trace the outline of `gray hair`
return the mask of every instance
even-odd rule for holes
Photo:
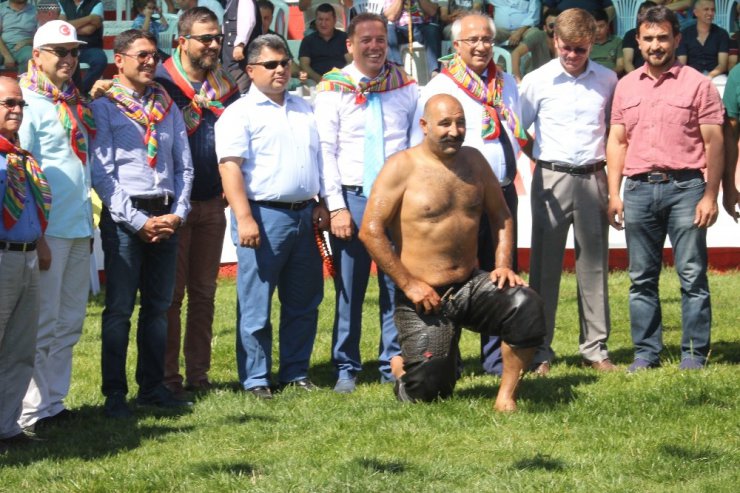
[[[282,52],[285,54],[289,53],[288,47],[284,40],[279,35],[273,34],[266,34],[258,37],[249,44],[247,56],[247,64],[253,64],[259,61],[262,50],[266,47],[272,50]]]
[[[489,16],[483,14],[475,13],[471,13],[454,21],[451,28],[451,40],[456,42],[459,38],[462,30],[462,23],[471,17],[478,17],[486,19],[493,38],[497,37],[496,36],[496,28],[493,19]]]

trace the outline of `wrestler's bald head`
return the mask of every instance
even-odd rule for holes
[[[455,98],[446,94],[439,94],[430,98],[425,105],[423,115],[419,122],[425,137],[424,145],[435,154],[439,156],[452,156],[458,152],[465,138],[465,115],[461,103]]]
[[[438,94],[431,97],[426,103],[424,107],[424,111],[422,117],[426,122],[438,115],[439,112],[448,112],[457,110],[457,112],[462,112],[463,110],[459,101],[453,96],[446,94]]]

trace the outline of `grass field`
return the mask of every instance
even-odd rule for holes
[[[465,334],[461,343],[466,370],[452,399],[429,405],[401,405],[394,400],[391,386],[377,383],[377,289],[369,290],[363,349],[366,364],[357,393],[339,396],[330,390],[335,380],[329,358],[333,309],[333,286],[327,282],[310,376],[325,389],[311,394],[292,388],[266,403],[238,390],[234,359],[234,282],[222,280],[218,293],[212,377],[218,389],[199,397],[191,412],[180,414],[154,413],[149,409],[137,409],[135,420],[109,421],[101,416],[100,371],[100,321],[102,297],[90,301],[84,337],[76,348],[72,390],[67,402],[81,417],[63,427],[44,430],[45,443],[0,456],[0,492],[130,491],[381,492],[573,491],[644,492],[740,492],[740,273],[711,274],[714,315],[713,346],[708,370],[679,373],[680,297],[676,273],[667,270],[661,280],[666,336],[663,368],[630,376],[622,372],[602,376],[578,366],[575,277],[564,275],[554,347],[559,356],[548,379],[526,377],[521,388],[518,414],[496,415],[491,407],[499,379],[482,374],[477,361],[478,342],[474,334]],[[628,278],[625,273],[614,273],[610,279],[613,330],[609,348],[614,361],[625,368],[632,360],[627,303]],[[136,361],[133,339],[128,362]],[[128,379],[135,393],[132,365]]]

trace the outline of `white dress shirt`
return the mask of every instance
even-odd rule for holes
[[[462,104],[466,122],[466,132],[464,145],[476,148],[482,153],[488,162],[497,178],[501,181],[506,177],[506,164],[503,148],[499,139],[484,141],[482,137],[482,121],[484,108],[482,104],[468,95],[450,78],[444,74],[440,74],[432,79],[421,91],[421,95],[418,103],[411,134],[411,145],[415,145],[421,142],[424,136],[419,124],[426,102],[433,96],[439,94],[448,94],[454,97]],[[504,72],[503,99],[506,105],[519,116],[520,114],[520,105],[516,82],[510,74]],[[502,126],[509,137],[515,156],[519,153],[520,148],[517,141],[505,120],[501,118]]]
[[[561,65],[560,59],[556,58],[525,76],[520,87],[522,123],[526,129],[534,122],[535,132],[534,157],[541,160],[579,165],[593,164],[605,159],[605,141],[611,103],[617,81],[616,73],[594,62],[589,61],[586,70],[576,78],[568,74]]]
[[[316,96],[314,105],[323,158],[323,176],[327,207],[332,211],[346,206],[342,194],[341,185],[362,186],[363,182],[364,139],[366,118],[365,111],[367,104],[355,104],[355,94],[330,91],[320,91]],[[395,90],[380,93],[383,114],[385,158],[408,147],[408,136],[418,97],[418,86],[414,83]],[[365,78],[354,65],[350,64],[343,71],[358,82]]]
[[[541,4],[541,0],[488,0],[495,7],[494,20],[495,26],[510,30],[515,30],[523,26],[537,26],[540,22]]]
[[[314,198],[320,191],[321,156],[318,133],[313,113],[309,103],[286,92],[284,104],[279,106],[253,85],[248,93],[227,107],[215,125],[216,150],[219,161],[227,157],[243,157],[241,168],[248,199],[260,201],[297,202]]]

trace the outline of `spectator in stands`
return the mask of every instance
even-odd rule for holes
[[[132,24],[133,28],[151,32],[155,36],[159,36],[160,33],[165,31],[170,27],[165,16],[163,16],[155,0],[136,0],[135,7],[138,13]],[[161,60],[169,59],[169,55],[162,51],[160,46],[159,51]],[[158,19],[153,18],[153,14],[157,14]]]
[[[288,48],[288,54],[293,62],[291,65],[291,80],[287,88],[289,92],[306,83],[308,79],[308,73],[302,70],[294,55],[291,51],[287,40],[281,35],[275,32],[270,29],[273,19],[275,6],[268,0],[259,0],[258,3],[260,14],[263,34],[275,34],[281,37]]]
[[[640,67],[645,63],[638,45],[637,38],[637,31],[635,27],[626,32],[624,37],[622,46],[624,69],[626,74]],[[638,10],[638,17],[644,13],[649,8],[659,4],[651,0],[647,0],[641,3]]]
[[[249,85],[249,79],[246,73],[246,62],[245,55],[247,47],[255,38],[263,33],[259,19],[259,9],[255,0],[227,0],[223,21],[224,42],[221,54],[223,65],[238,85],[241,93],[247,92]]]
[[[670,10],[674,12],[679,22],[680,28],[682,30],[687,28],[696,24],[696,19],[693,13],[692,8],[694,0],[655,0],[655,3],[659,5],[663,5]]]
[[[409,31],[412,31],[413,40],[423,45],[426,54],[428,70],[431,76],[438,71],[439,65],[438,61],[441,53],[441,30],[437,21],[438,5],[431,0],[386,0],[383,14],[393,25],[388,32],[388,59],[397,63],[402,63],[400,52],[400,44],[409,44]]]
[[[224,8],[218,0],[165,0],[168,7],[168,12],[173,13],[177,12],[179,16],[186,10],[195,7],[205,7],[214,12],[220,24],[223,23],[225,13]]]
[[[592,13],[596,22],[596,33],[593,46],[590,55],[590,59],[614,71],[620,76],[624,71],[624,67],[622,49],[622,39],[618,36],[609,33],[609,19],[606,13],[603,9],[598,9]]]
[[[316,31],[305,37],[300,44],[299,54],[300,66],[303,71],[307,72],[310,79],[318,83],[326,72],[334,68],[340,68],[351,62],[351,58],[347,50],[347,34],[335,28],[336,14],[331,4],[325,3],[317,6],[315,23]]]
[[[544,17],[542,29],[531,28],[527,30],[523,39],[512,52],[512,74],[515,78],[517,82],[521,82],[522,77],[526,68],[530,71],[535,70],[557,56],[557,52],[554,42],[554,32],[555,24],[559,11],[555,9],[550,9]],[[531,53],[531,59],[527,68],[522,66],[522,59],[527,53]]]
[[[493,16],[496,28],[496,36],[495,43],[498,45],[507,45],[513,48],[523,41],[525,36],[531,29],[536,27],[541,19],[542,4],[540,0],[535,0],[527,2],[523,2],[516,0],[489,0],[494,7],[494,14]]]
[[[214,302],[226,223],[222,188],[215,147],[214,131],[215,123],[226,107],[240,97],[238,87],[219,63],[220,43],[223,39],[216,16],[207,8],[198,7],[185,11],[178,21],[178,47],[171,58],[157,67],[156,79],[167,91],[183,114],[188,134],[194,172],[190,214],[187,221],[178,231],[177,268],[173,301],[168,313],[168,335],[166,348],[164,384],[175,396],[182,395],[185,390],[203,391],[211,388],[208,372],[210,368]],[[183,377],[180,373],[181,310],[186,288],[188,293],[186,326],[183,349],[187,385],[183,389]]]
[[[592,13],[598,9],[604,9],[606,12],[610,20],[614,19],[616,11],[611,0],[543,0],[544,8],[546,13],[551,9],[556,9],[561,12],[571,8],[580,8]]]
[[[451,40],[451,31],[454,21],[465,16],[469,13],[476,12],[481,12],[483,3],[481,0],[438,0],[437,3],[439,6],[439,17],[443,27],[442,34],[444,40]],[[535,2],[529,2],[539,4],[539,0]]]
[[[36,0],[37,20],[39,27],[52,20],[58,20],[61,12],[61,8],[57,0]]]
[[[694,12],[697,21],[696,25],[684,29],[681,34],[677,55],[680,62],[697,70],[710,78],[720,91],[721,95],[727,80],[726,76],[729,53],[729,33],[713,23],[716,11],[714,0],[696,0],[694,7]]]
[[[88,93],[95,82],[101,77],[107,66],[108,60],[103,48],[103,20],[104,14],[103,5],[100,0],[59,0],[62,11],[59,19],[68,21],[77,31],[78,39],[87,43],[80,48],[79,63],[74,79],[75,84],[83,94]],[[84,62],[89,67],[82,77],[80,66]]]
[[[325,0],[298,0],[299,11],[303,12],[304,22],[304,37],[316,30],[315,25],[316,11],[318,6],[328,2]],[[336,12],[335,29],[344,30],[344,8],[350,9],[353,4],[353,0],[336,0],[329,2]],[[285,21],[287,24],[288,20],[286,17]]]
[[[7,2],[0,4],[0,65],[4,65],[6,69],[12,69],[17,67],[19,72],[25,71],[32,54],[33,37],[37,27],[37,12],[35,6],[26,0],[8,0]]]

